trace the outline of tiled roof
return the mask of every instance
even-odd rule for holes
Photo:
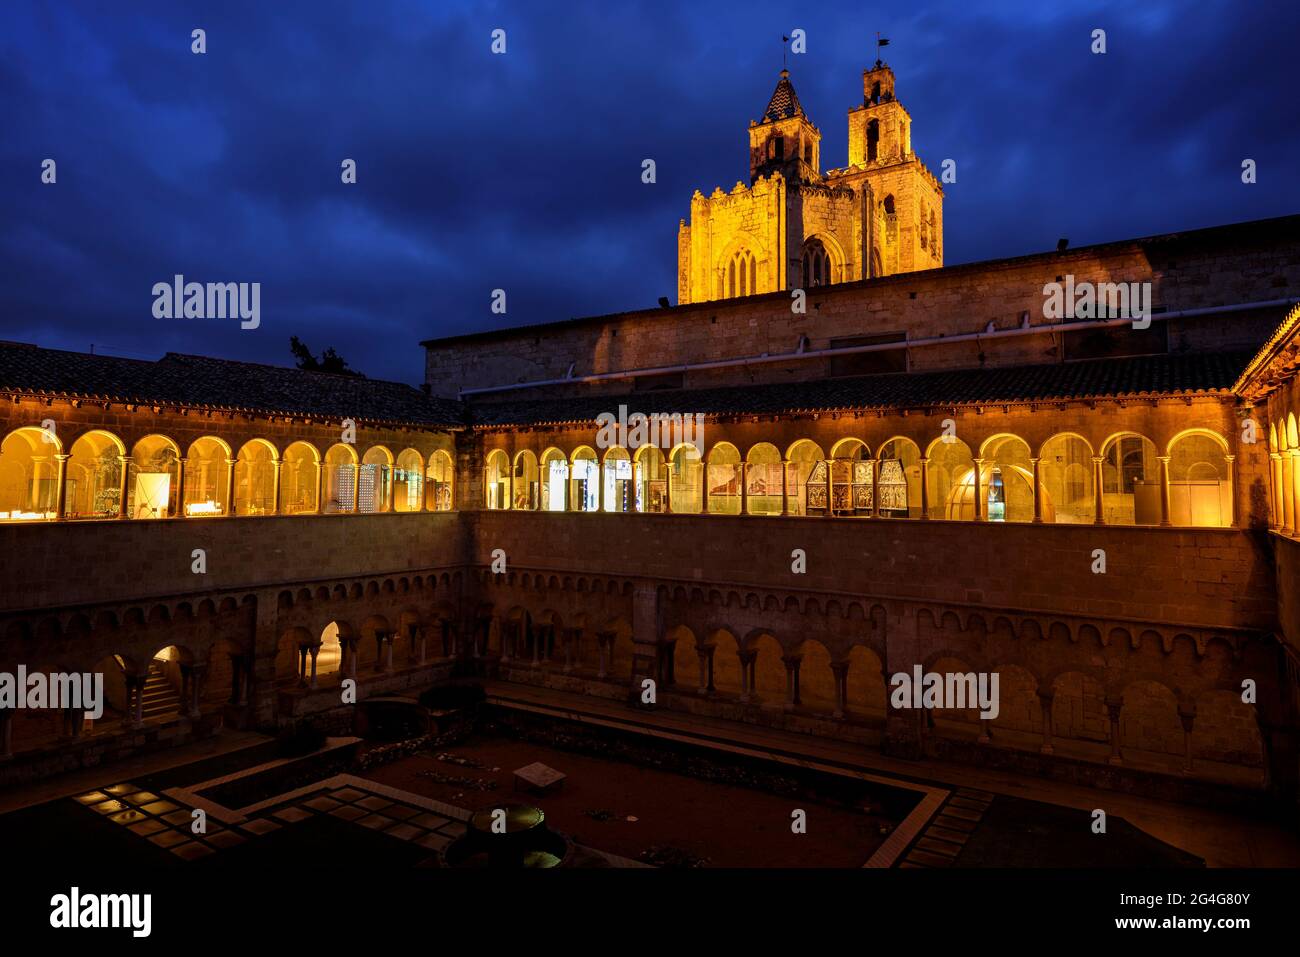
[[[898,373],[752,386],[639,393],[617,396],[591,396],[505,402],[480,400],[469,408],[474,426],[498,426],[594,422],[601,413],[616,413],[621,403],[631,412],[732,415],[793,413],[844,410],[906,409],[975,404],[993,404],[1215,393],[1226,393],[1250,357],[1250,353],[1224,352],[1081,361],[1046,365],[917,373]]]
[[[789,80],[788,71],[782,69],[780,77],[764,113],[764,120],[778,120],[805,115],[792,84]]]
[[[1297,337],[1300,333],[1300,303],[1289,310],[1256,355],[1249,362],[1234,385],[1234,392],[1250,401],[1259,401],[1273,391],[1278,385],[1292,377],[1300,363],[1300,355],[1296,347]]]
[[[464,415],[462,403],[430,396],[406,384],[172,353],[155,362],[40,348],[26,344],[0,343],[0,391],[148,404],[168,404],[254,412],[341,418],[417,425],[462,426]]]

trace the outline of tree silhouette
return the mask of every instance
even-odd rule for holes
[[[291,350],[297,361],[297,368],[308,371],[322,372],[364,378],[364,374],[350,368],[346,360],[337,354],[333,347],[326,348],[318,359],[306,344],[296,336],[291,336],[290,342]]]

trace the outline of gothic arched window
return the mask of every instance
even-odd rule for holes
[[[867,144],[867,161],[872,162],[876,161],[878,156],[878,147],[880,135],[878,120],[872,119],[867,125],[866,136]]]
[[[733,299],[739,296],[751,296],[758,291],[758,264],[754,259],[754,254],[747,249],[737,249],[731,256],[731,260],[727,263],[726,284],[727,298]]]
[[[802,257],[803,271],[803,280],[806,288],[829,285],[832,279],[830,258],[822,242],[816,239],[811,239],[805,244]]]

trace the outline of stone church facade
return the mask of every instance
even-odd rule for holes
[[[943,193],[939,182],[912,150],[911,117],[896,97],[894,72],[879,60],[863,74],[863,102],[849,111],[849,151],[845,167],[821,171],[821,133],[801,105],[787,70],[783,71],[761,119],[749,125],[749,185],[739,182],[728,193],[717,187],[708,197],[697,190],[691,200],[689,223],[683,218],[678,232],[678,302],[684,304],[819,286],[937,268],[943,266]]]

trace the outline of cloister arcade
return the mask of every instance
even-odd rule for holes
[[[583,443],[568,451],[552,445],[541,452],[491,447],[484,458],[484,508],[552,511],[911,518],[935,520],[1222,527],[1236,526],[1234,455],[1223,435],[1206,427],[1178,431],[1162,448],[1137,432],[1117,432],[1095,443],[1076,432],[1059,432],[1035,448],[1014,433],[995,433],[973,447],[954,435],[940,435],[923,447],[910,437],[896,436],[883,440],[875,451],[862,439],[845,436],[826,449],[811,439],[799,438],[784,449],[761,440],[744,449],[730,440],[715,441],[704,451],[690,442],[665,450],[651,444],[630,450],[616,445],[601,452]]]
[[[184,449],[165,434],[150,434],[128,447],[115,433],[101,429],[87,430],[66,444],[53,430],[26,425],[10,432],[0,443],[0,521],[196,518],[207,517],[436,511],[454,508],[454,463],[449,452],[437,448],[426,455],[408,446],[395,454],[383,445],[370,445],[361,454],[353,444],[337,443],[323,451],[304,439],[290,442],[282,451],[266,438],[252,438],[236,448],[219,436],[198,437]]]
[[[768,595],[679,586],[660,586],[663,626],[652,651],[661,707],[755,721],[879,744],[894,721],[917,726],[917,733],[939,747],[991,747],[1259,786],[1264,780],[1265,756],[1258,709],[1241,701],[1240,678],[1267,671],[1272,650],[1256,638],[1088,620],[990,615],[903,603],[865,605],[849,596]],[[496,661],[508,679],[608,696],[598,685],[628,686],[636,650],[628,620],[629,584],[618,580],[523,572],[483,576],[485,603],[478,608],[470,656]],[[999,715],[986,721],[976,709],[905,711],[892,707],[890,676],[896,669],[910,671],[913,658],[928,672],[999,674]]]
[[[1295,411],[1285,408],[1285,397],[1278,396],[1281,413],[1269,427],[1268,440],[1270,459],[1270,502],[1273,518],[1272,527],[1288,535],[1296,535],[1300,527],[1300,518],[1297,514],[1297,509],[1300,504],[1300,432]]]
[[[0,671],[12,672],[19,661],[33,672],[102,673],[106,706],[99,720],[86,720],[82,712],[30,709],[0,710],[0,757],[102,733],[112,734],[181,719],[197,722],[226,709],[259,711],[263,721],[276,717],[275,696],[282,692],[299,693],[335,687],[344,676],[364,681],[387,678],[407,670],[419,671],[455,655],[459,618],[452,603],[460,590],[460,572],[427,573],[391,578],[322,583],[289,591],[269,589],[199,599],[98,607],[72,613],[34,613],[6,620],[1,638]],[[275,611],[269,618],[258,606],[266,603]]]

